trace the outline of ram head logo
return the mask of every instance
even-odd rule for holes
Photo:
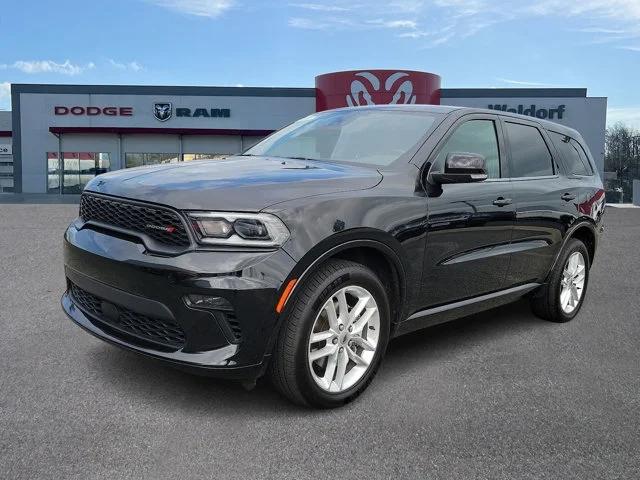
[[[410,76],[405,72],[396,72],[392,74],[385,80],[383,85],[378,77],[370,72],[359,72],[354,75],[359,78],[354,79],[351,83],[350,94],[346,96],[346,102],[348,106],[352,106],[372,105],[377,103],[400,104],[416,104],[416,96],[413,92],[414,88],[412,81],[405,78]],[[384,101],[380,101],[381,97],[387,97]],[[390,100],[387,96],[391,96]]]
[[[164,122],[172,117],[172,103],[155,103],[153,108],[155,118],[160,121]]]

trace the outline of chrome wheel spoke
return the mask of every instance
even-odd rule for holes
[[[569,271],[571,275],[574,275],[576,271],[578,266],[577,262],[578,262],[577,256],[574,255],[576,254],[572,254],[569,260]]]
[[[347,367],[349,361],[349,357],[344,349],[340,349],[337,354],[337,365],[335,377],[334,381],[338,391],[342,390]]]
[[[338,302],[338,318],[339,322],[343,324],[347,323],[348,319],[349,312],[346,297],[346,293],[344,289],[341,289],[336,295]]]
[[[572,286],[570,290],[573,303],[573,305],[576,305],[578,303],[579,299],[579,295],[576,287],[574,286]]]
[[[310,352],[309,357],[312,362],[317,360],[328,356],[334,353],[338,349],[337,345],[329,344],[322,348]]]
[[[326,303],[323,308],[326,313],[330,328],[337,331],[338,327],[338,317],[332,297]]]
[[[375,309],[367,309],[358,320],[355,321],[352,326],[354,334],[358,334],[362,331],[364,327],[374,315],[378,313],[377,308]]]
[[[333,380],[336,370],[338,359],[338,350],[336,349],[334,353],[329,357],[323,377],[326,385],[329,386]]]
[[[348,351],[348,355],[351,360],[358,366],[362,366],[366,367],[369,365],[369,361],[365,359],[350,349]]]
[[[561,307],[566,310],[569,304],[570,297],[570,293],[567,289],[563,289],[563,290],[560,297],[561,303]]]
[[[366,297],[359,298],[357,304],[353,308],[349,314],[349,324],[354,323],[362,313],[366,307],[366,306],[370,299],[367,295]]]
[[[318,332],[312,333],[310,343],[317,343],[323,341],[328,340],[335,336],[335,335],[334,331],[329,330],[322,332]]]
[[[376,345],[361,337],[354,337],[353,340],[355,344],[361,347],[365,350],[371,351],[375,351],[376,347]]]

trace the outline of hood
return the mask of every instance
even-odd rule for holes
[[[96,176],[87,186],[85,190],[168,205],[178,209],[236,211],[257,211],[277,203],[310,196],[372,188],[382,180],[381,174],[375,168],[332,163],[281,158],[238,156],[220,160],[209,160],[120,170]]]

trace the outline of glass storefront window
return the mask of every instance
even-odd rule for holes
[[[109,153],[83,152],[62,152],[62,163],[57,152],[47,152],[47,170],[48,168],[47,189],[48,193],[80,194],[88,182],[97,175],[104,173],[110,170],[110,158]]]
[[[183,156],[183,161],[204,160],[214,160],[223,159],[233,154],[225,153],[184,153]]]
[[[179,153],[125,153],[125,162],[126,168],[130,168],[149,165],[172,163],[177,163],[179,160]]]
[[[60,166],[57,152],[47,152],[47,167],[48,171],[47,188],[47,193],[60,193]]]

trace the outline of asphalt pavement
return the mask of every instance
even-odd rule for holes
[[[634,479],[640,477],[640,209],[607,209],[607,229],[594,264],[586,301],[577,319],[567,324],[548,323],[533,317],[524,301],[393,340],[376,380],[358,400],[334,411],[315,411],[292,406],[263,381],[250,393],[233,383],[190,375],[103,343],[87,334],[65,317],[58,302],[65,286],[61,254],[62,232],[78,210],[76,205],[1,204],[0,213],[0,478],[13,479],[280,479],[475,479]]]

